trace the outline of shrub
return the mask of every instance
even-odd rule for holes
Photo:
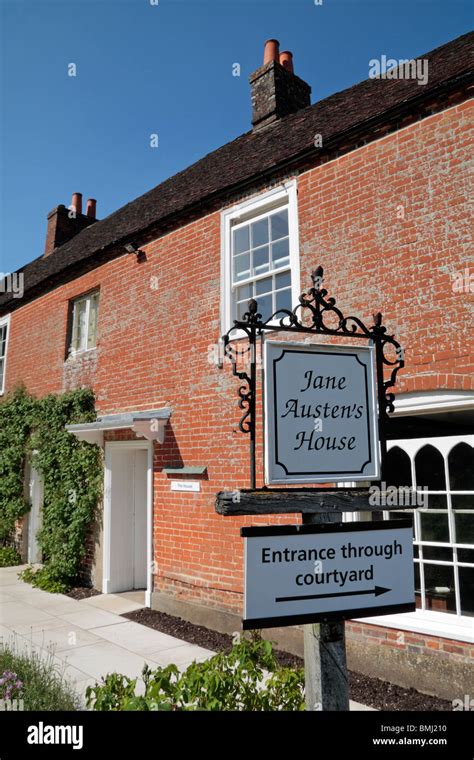
[[[0,646],[0,671],[5,679],[5,671],[10,674],[5,681],[5,694],[7,689],[11,696],[4,697],[0,685],[0,698],[22,698],[24,710],[47,711],[71,711],[80,709],[80,701],[79,697],[69,682],[65,680],[64,675],[54,660],[51,652],[44,659],[36,652],[27,653],[15,651],[14,645],[8,645],[3,642]],[[18,683],[22,685],[15,690],[15,686]]]
[[[69,589],[69,584],[57,578],[51,571],[48,566],[40,568],[36,568],[29,566],[19,573],[19,578],[25,582],[29,583],[35,587],[51,593],[66,593]]]
[[[251,638],[243,638],[227,653],[220,653],[202,663],[193,662],[182,674],[174,664],[152,670],[146,665],[142,672],[145,689],[143,695],[136,695],[137,680],[116,673],[109,675],[99,684],[87,688],[86,694],[87,706],[95,710],[124,710],[157,711],[161,710],[264,711],[304,710],[304,670],[278,666],[271,643],[254,634]]]
[[[19,565],[23,562],[22,561],[21,556],[15,548],[11,546],[0,546],[0,567],[7,567]]]

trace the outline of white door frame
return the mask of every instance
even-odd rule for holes
[[[147,607],[151,607],[151,598],[153,578],[153,456],[153,441],[142,440],[144,441],[113,441],[105,443],[104,503],[104,534],[102,590],[104,594],[110,593],[111,535],[111,512],[112,508],[111,499],[112,472],[111,453],[114,449],[127,450],[147,450],[147,456],[147,578],[147,586],[145,594],[145,603]]]

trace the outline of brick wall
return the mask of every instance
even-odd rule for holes
[[[346,634],[350,639],[363,641],[369,644],[379,645],[391,649],[426,655],[436,653],[437,657],[448,658],[463,663],[471,664],[474,657],[474,644],[470,643],[417,633],[410,632],[358,622],[350,621],[346,623]]]
[[[226,610],[240,611],[242,598],[242,542],[238,534],[241,525],[271,522],[269,518],[223,518],[214,512],[216,491],[248,486],[248,438],[236,430],[239,418],[236,394],[238,383],[226,365],[222,370],[208,362],[208,348],[220,335],[220,212],[213,212],[144,246],[147,260],[139,264],[133,255],[122,256],[12,312],[6,388],[22,380],[36,395],[92,383],[100,413],[171,406],[173,411],[164,445],[155,445],[154,497],[155,589]],[[472,388],[472,369],[468,361],[468,296],[452,292],[452,274],[465,268],[468,242],[467,175],[469,135],[466,128],[470,103],[461,103],[304,173],[298,179],[302,289],[309,286],[309,272],[319,263],[326,268],[326,283],[343,310],[369,320],[372,311],[382,310],[385,322],[406,348],[406,370],[401,374],[398,391]],[[98,349],[80,358],[65,359],[68,300],[100,285]],[[171,492],[163,466],[207,465],[200,494]],[[289,522],[298,518],[287,515],[272,521]]]

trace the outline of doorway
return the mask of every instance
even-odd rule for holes
[[[25,480],[27,488],[27,497],[30,504],[30,510],[27,518],[26,545],[26,560],[30,565],[42,562],[42,553],[37,539],[37,535],[42,525],[43,485],[43,479],[40,473],[27,460],[26,467],[26,475]]]
[[[149,591],[149,575],[148,571],[150,550],[149,540],[151,493],[151,450],[148,442],[112,442],[106,444],[105,451],[104,548],[104,566],[103,593],[114,593],[142,589]]]

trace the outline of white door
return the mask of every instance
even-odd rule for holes
[[[110,507],[109,511],[110,527],[110,562],[108,592],[113,593],[129,590],[146,588],[147,580],[147,450],[117,447],[110,449]]]
[[[28,538],[27,559],[28,563],[38,563],[42,561],[41,551],[37,539],[37,534],[42,524],[43,485],[43,480],[41,475],[33,467],[29,467],[29,479],[28,486],[31,508],[28,514]]]

